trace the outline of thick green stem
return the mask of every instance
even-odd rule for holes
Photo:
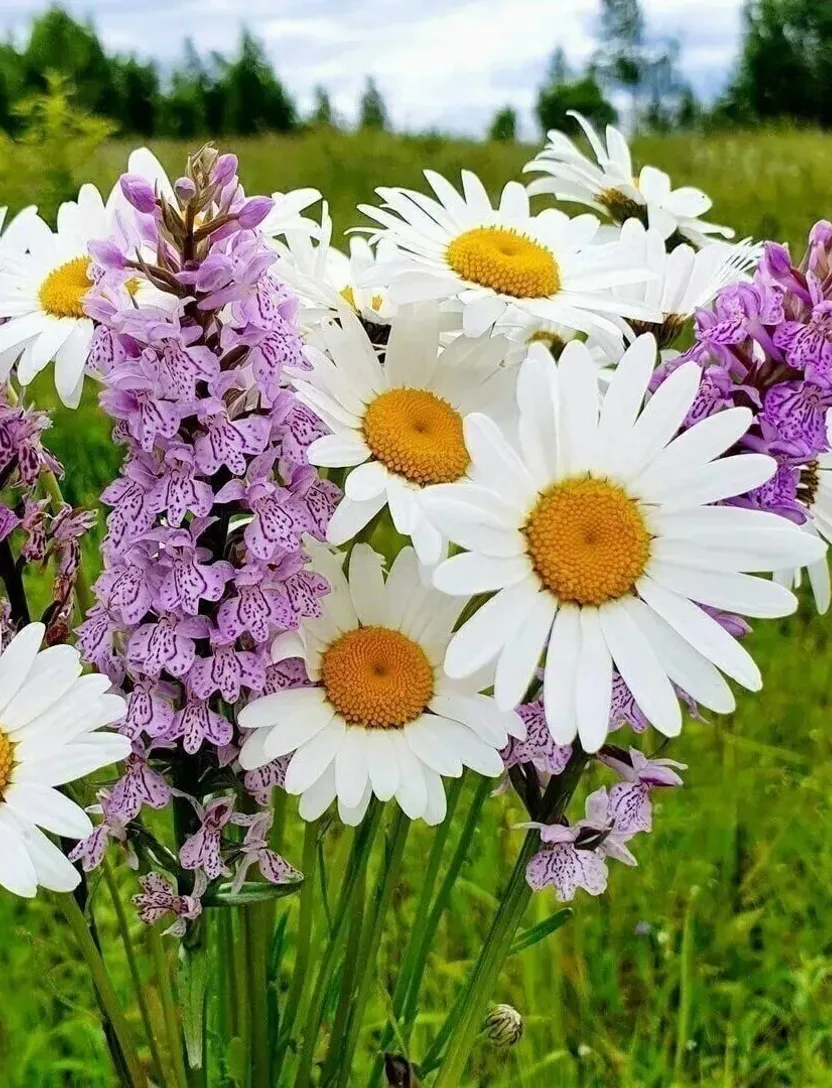
[[[116,881],[109,861],[105,858],[102,868],[105,881],[112,901],[123,946],[152,1060],[153,1076],[159,1083],[163,1084],[162,1064],[156,1041],[155,1032],[145,994],[127,918]]]
[[[260,903],[242,909],[242,923],[246,931],[248,998],[251,1029],[251,1050],[252,1088],[270,1088],[271,1081],[268,1030],[268,1003],[267,994],[269,954],[273,912],[269,903]]]
[[[290,1041],[294,1025],[307,981],[314,916],[317,854],[319,823],[316,821],[305,825],[301,865],[304,881],[300,891],[300,899],[296,955],[292,979],[281,1019],[280,1031],[275,1068],[280,1069],[283,1056]]]
[[[359,969],[358,982],[350,1012],[346,1036],[342,1046],[340,1063],[336,1088],[346,1088],[349,1082],[354,1056],[363,1021],[363,1016],[376,970],[378,953],[386,915],[398,877],[411,821],[398,807],[393,821],[380,879],[375,891],[373,906],[365,919],[359,956]]]
[[[323,1013],[327,993],[335,966],[343,935],[344,924],[349,911],[360,870],[368,864],[372,844],[381,816],[381,805],[374,800],[363,822],[357,830],[336,906],[328,941],[322,957],[304,1027],[303,1044],[295,1080],[295,1088],[309,1088],[315,1049]]]
[[[188,1079],[185,1064],[182,1039],[176,1003],[174,998],[168,962],[161,937],[156,926],[150,926],[148,932],[148,940],[153,958],[162,1006],[169,1053],[177,1088],[188,1088]]]
[[[59,902],[89,970],[102,1006],[117,1038],[131,1082],[131,1088],[147,1088],[147,1080],[129,1027],[102,958],[93,940],[83,913],[72,895],[61,895]]]
[[[525,872],[528,862],[540,846],[537,830],[530,830],[525,837],[504,895],[460,1003],[452,1012],[453,1022],[444,1056],[434,1088],[458,1088],[496,982],[524,914],[531,893],[525,878]],[[578,749],[563,774],[551,780],[541,804],[540,818],[542,822],[554,822],[561,817],[586,766],[587,757]],[[423,1066],[420,1073],[423,1077],[427,1071]]]

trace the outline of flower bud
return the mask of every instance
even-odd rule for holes
[[[173,186],[175,194],[182,205],[185,205],[193,199],[196,194],[196,186],[192,179],[184,176],[179,178],[175,181]]]
[[[233,154],[222,154],[216,161],[213,168],[211,181],[215,184],[222,187],[229,183],[237,172],[238,162],[237,157]]]
[[[101,267],[110,270],[123,270],[126,266],[126,261],[124,253],[113,241],[105,240],[91,240],[88,244],[89,252]]]
[[[274,206],[274,202],[271,198],[264,196],[255,196],[245,201],[236,215],[240,227],[244,229],[252,229],[258,226],[266,217]]]
[[[120,179],[121,190],[128,202],[138,211],[144,213],[153,213],[157,206],[156,195],[151,185],[141,176],[133,174],[123,174]]]
[[[492,1007],[487,1016],[484,1025],[484,1029],[489,1040],[497,1047],[510,1047],[516,1045],[522,1037],[524,1028],[522,1017],[516,1009],[507,1004],[499,1004]]]

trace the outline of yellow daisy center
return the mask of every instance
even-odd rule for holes
[[[490,288],[500,294],[518,298],[538,298],[549,297],[557,293],[561,288],[560,269],[551,251],[532,239],[512,229],[490,226],[468,230],[453,240],[446,249],[446,259],[451,268],[464,280]]]
[[[649,559],[651,538],[637,504],[623,489],[606,479],[583,476],[563,481],[541,496],[524,528],[530,558],[536,572],[545,586],[561,601],[596,606],[621,597],[632,591],[634,585],[643,572]]]
[[[459,412],[446,401],[429,390],[410,388],[399,388],[382,393],[368,405],[363,422],[364,438],[373,455],[390,470],[417,484],[424,485],[452,482],[464,475],[470,460],[464,441],[462,418]]]
[[[2,799],[4,789],[10,784],[13,769],[16,761],[14,756],[15,746],[7,734],[0,728],[0,799]]]
[[[341,296],[351,308],[357,311],[358,307],[356,303],[354,289],[351,285],[346,285],[340,292]],[[371,299],[371,307],[376,313],[380,310],[383,303],[383,298],[379,295],[374,295]]]
[[[86,294],[93,285],[93,281],[88,277],[89,258],[85,255],[68,261],[50,272],[43,281],[38,292],[41,306],[45,313],[58,317],[84,318],[85,314],[83,307],[83,300]]]
[[[399,728],[413,721],[423,713],[434,693],[434,672],[421,645],[396,630],[378,626],[368,626],[349,631],[332,643],[323,655],[321,669],[322,679],[327,698],[347,723],[372,728]]]

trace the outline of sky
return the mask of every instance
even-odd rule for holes
[[[182,40],[190,34],[200,52],[234,52],[242,21],[263,41],[276,69],[303,109],[309,109],[315,84],[325,84],[340,115],[351,121],[366,75],[373,75],[385,98],[394,127],[404,129],[430,128],[481,136],[498,108],[510,104],[518,110],[524,134],[533,134],[532,107],[553,49],[561,45],[573,65],[580,66],[594,51],[598,0],[243,0],[63,0],[76,18],[91,17],[108,50],[156,58],[164,69],[181,56]],[[739,47],[742,0],[641,0],[651,37],[676,36],[682,44],[680,67],[700,97],[710,101],[724,88]],[[0,29],[23,42],[33,16],[45,7],[43,0],[1,0]]]

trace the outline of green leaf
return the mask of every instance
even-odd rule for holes
[[[297,893],[302,885],[303,881],[299,880],[292,883],[278,885],[262,882],[247,882],[236,892],[232,892],[230,883],[221,884],[215,889],[210,890],[203,899],[203,907],[228,907],[245,906],[257,903],[266,902],[285,897]]]
[[[519,933],[509,951],[509,956],[518,954],[524,951],[543,940],[563,926],[572,916],[574,912],[571,908],[562,908],[540,922]]]
[[[203,1064],[203,1045],[205,1018],[205,1007],[208,967],[208,951],[204,942],[190,949],[184,943],[180,947],[179,970],[179,990],[182,1009],[182,1025],[190,1068],[201,1069]]]

